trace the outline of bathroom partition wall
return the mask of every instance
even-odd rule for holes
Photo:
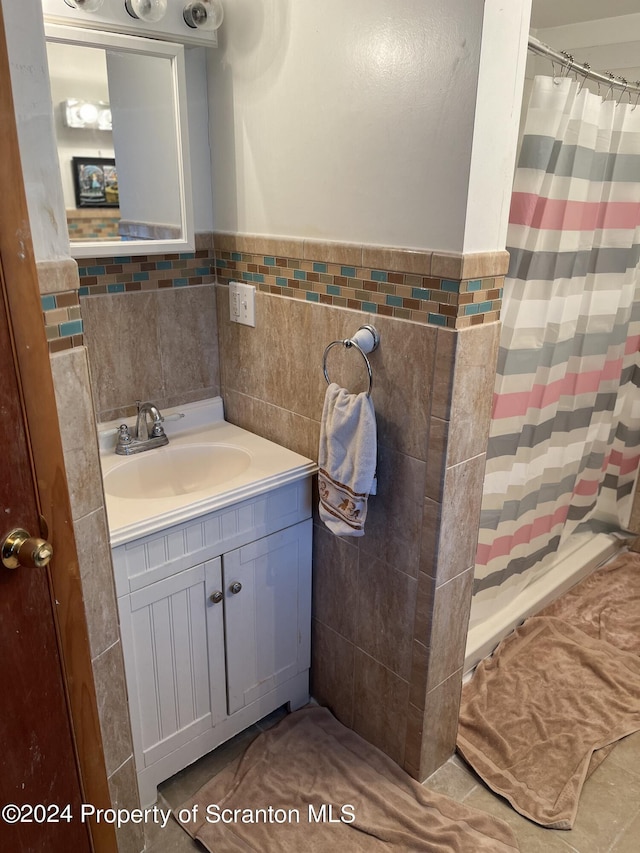
[[[470,627],[510,604],[519,593],[548,571],[558,549],[577,529],[623,529],[628,522],[633,487],[640,458],[640,412],[638,405],[640,322],[640,109],[598,96],[569,78],[536,77],[514,184],[508,238],[511,261],[505,281],[501,338],[489,441]]]

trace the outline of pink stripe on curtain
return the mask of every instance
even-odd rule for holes
[[[564,396],[575,396],[580,394],[597,392],[603,381],[608,381],[619,378],[623,363],[622,358],[605,362],[601,370],[567,374],[560,379],[545,385],[541,384],[534,384],[529,391],[517,392],[502,394],[494,394],[494,403],[492,416],[494,419],[509,418],[524,415],[531,409],[542,409],[556,403]]]
[[[524,225],[537,229],[558,230],[567,231],[571,230],[626,229],[634,228],[640,224],[640,204],[636,202],[613,202],[609,201],[591,202],[544,198],[532,193],[515,192],[512,197],[509,224]]]
[[[492,546],[479,545],[476,555],[476,564],[485,565],[491,560],[510,554],[516,546],[526,544],[539,537],[552,531],[565,523],[569,508],[568,504],[558,508],[551,514],[539,517],[532,522],[522,526],[511,534],[494,540]]]

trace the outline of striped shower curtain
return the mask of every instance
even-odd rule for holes
[[[515,179],[508,236],[511,265],[505,281],[500,351],[490,434],[475,579],[473,617],[476,622],[503,605],[547,569],[557,549],[578,526],[589,523],[612,528],[624,527],[640,458],[639,340],[640,336],[640,107],[600,97],[568,78],[537,77],[534,84]]]

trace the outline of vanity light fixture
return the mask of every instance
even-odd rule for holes
[[[102,102],[91,102],[79,99],[68,99],[62,103],[64,124],[69,128],[92,129],[112,131],[112,117],[109,104]]]
[[[165,16],[167,9],[167,0],[125,0],[125,8],[130,16],[141,20],[154,23],[159,21]]]
[[[183,15],[186,24],[193,29],[198,28],[206,30],[214,30],[218,29],[222,22],[224,15],[224,11],[221,0],[193,0],[184,6]]]
[[[103,4],[104,0],[63,0],[67,5],[73,8],[87,12],[94,12],[99,10]]]

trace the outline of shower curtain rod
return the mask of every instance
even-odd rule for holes
[[[576,71],[580,75],[605,85],[611,89],[621,90],[621,94],[627,93],[640,95],[640,80],[630,84],[624,78],[592,70],[587,63],[582,64],[575,61],[571,55],[565,52],[557,51],[534,37],[530,35],[528,41],[528,46],[531,51],[540,55],[544,56],[570,70]]]

